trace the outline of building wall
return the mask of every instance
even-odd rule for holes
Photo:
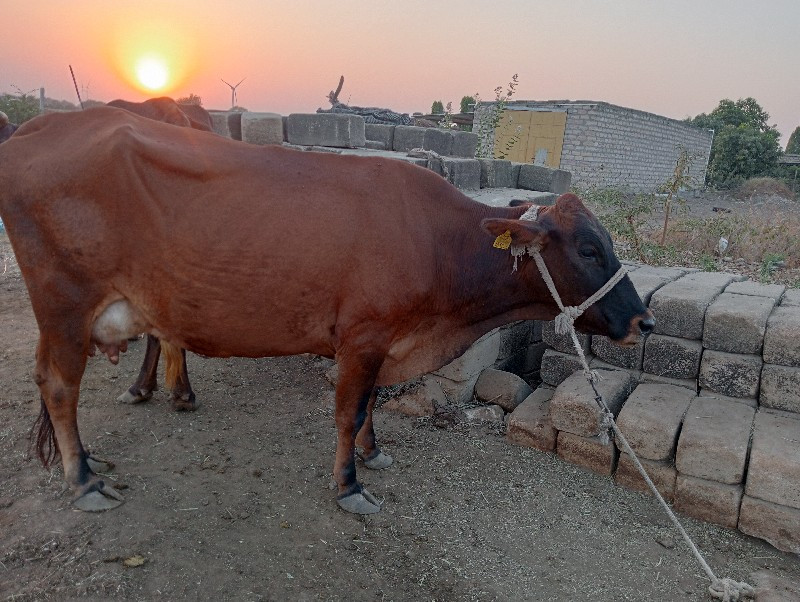
[[[602,102],[585,101],[515,101],[507,104],[507,109],[546,111],[551,110],[566,111],[567,117],[560,168],[572,172],[573,187],[618,187],[641,191],[654,191],[672,178],[680,150],[685,148],[692,158],[690,173],[694,180],[693,187],[701,187],[704,181],[714,132],[697,128],[676,120],[641,111],[621,107]],[[482,103],[476,111],[476,124],[485,117],[493,103]],[[477,124],[473,131],[480,131]]]

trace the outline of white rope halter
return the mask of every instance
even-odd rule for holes
[[[628,273],[623,266],[596,292],[578,306],[564,306],[542,257],[539,245],[510,245],[510,250],[514,260],[514,266],[512,271],[516,271],[518,258],[526,254],[532,256],[553,298],[562,312],[555,318],[555,329],[558,334],[570,334],[573,344],[583,366],[585,375],[595,394],[595,400],[601,411],[601,416],[599,441],[604,444],[609,443],[609,430],[613,430],[616,439],[632,460],[645,481],[656,498],[684,539],[711,582],[708,589],[711,596],[724,602],[736,602],[746,597],[753,597],[755,592],[751,585],[728,578],[721,579],[716,576],[678,519],[664,500],[616,423],[613,415],[597,389],[596,383],[599,379],[598,373],[590,369],[575,331],[574,322],[586,309],[605,295]],[[534,204],[518,219],[528,221],[536,221],[541,207]],[[496,247],[505,248],[510,236],[498,245],[499,240],[508,235],[508,231],[494,242]]]

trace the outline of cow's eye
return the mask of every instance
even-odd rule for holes
[[[590,259],[598,259],[598,253],[596,248],[592,246],[584,246],[579,249],[579,253],[583,258]]]

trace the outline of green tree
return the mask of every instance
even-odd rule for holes
[[[687,121],[696,126],[714,130],[715,134],[711,150],[707,175],[707,183],[720,188],[732,187],[744,180],[752,177],[768,175],[775,170],[781,150],[779,144],[779,133],[775,127],[768,124],[769,115],[754,98],[749,97],[735,101],[724,98],[710,114],[703,113]]]
[[[3,93],[0,97],[0,110],[6,114],[10,122],[18,125],[38,115],[39,113],[39,102],[38,97],[31,92],[23,92],[17,89],[17,94]]]
[[[438,100],[437,100],[432,103],[431,111],[432,112],[430,113],[435,115],[444,113],[444,106],[442,101]]]
[[[790,136],[787,144],[785,152],[788,154],[800,154],[800,126],[798,126],[793,132]]]
[[[468,113],[475,109],[474,108],[476,101],[473,96],[463,96],[460,102],[460,113]]]

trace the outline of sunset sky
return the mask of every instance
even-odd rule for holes
[[[680,119],[712,110],[722,98],[755,97],[783,134],[782,145],[800,121],[800,1],[674,0],[669,2],[645,0],[479,1],[294,0],[285,2],[180,0],[123,2],[30,0],[3,3],[0,42],[0,92],[30,91],[44,86],[48,97],[77,101],[67,65],[72,64],[83,95],[106,102],[118,97],[138,101],[150,96],[198,94],[206,108],[229,108],[231,91],[220,79],[235,83],[246,77],[238,90],[238,104],[252,110],[291,113],[329,107],[326,96],[344,74],[345,84],[340,100],[354,105],[387,107],[400,112],[429,111],[433,100],[452,101],[456,108],[464,94],[493,98],[493,89],[519,73],[518,99],[546,100],[557,99],[604,101]]]

